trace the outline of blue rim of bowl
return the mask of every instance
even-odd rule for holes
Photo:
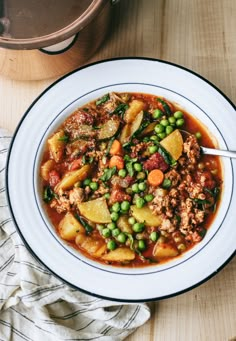
[[[236,254],[236,250],[232,253],[222,265],[212,273],[207,276],[202,280],[187,288],[180,290],[177,292],[159,297],[156,297],[144,299],[119,299],[96,294],[86,290],[78,287],[72,284],[54,272],[45,264],[41,260],[35,253],[29,245],[25,239],[17,223],[11,203],[9,190],[8,175],[8,170],[10,166],[10,161],[11,151],[13,147],[15,139],[20,128],[24,120],[38,100],[42,97],[53,87],[59,82],[73,74],[78,72],[83,69],[96,65],[108,62],[123,60],[140,60],[156,62],[165,64],[170,65],[187,72],[202,80],[213,88],[231,105],[234,110],[236,110],[236,107],[232,101],[217,87],[207,79],[195,72],[181,65],[176,64],[171,62],[153,58],[141,57],[120,57],[114,58],[106,59],[91,63],[78,68],[63,76],[54,82],[45,89],[32,103],[28,108],[22,117],[18,124],[14,133],[9,147],[6,164],[5,182],[6,184],[6,195],[10,213],[16,228],[24,243],[30,253],[47,269],[56,277],[69,286],[82,292],[89,295],[103,299],[121,302],[133,303],[162,300],[163,299],[171,298],[189,291],[199,286],[207,281],[214,276],[226,266]]]

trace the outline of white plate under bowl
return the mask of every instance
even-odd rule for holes
[[[39,167],[42,156],[42,150],[48,137],[73,110],[111,91],[148,93],[162,96],[177,103],[202,122],[214,136],[220,149],[236,149],[235,133],[236,129],[235,108],[228,98],[210,83],[191,71],[176,65],[158,60],[139,58],[122,58],[98,62],[81,68],[62,78],[47,89],[35,100],[25,114],[15,132],[8,156],[6,184],[10,210],[18,231],[31,252],[53,273],[67,283],[87,293],[108,299],[131,302],[155,300],[172,296],[186,291],[198,285],[216,273],[231,259],[235,252],[236,231],[235,226],[235,209],[236,205],[234,176],[236,162],[222,157],[223,177],[223,190],[221,203],[216,217],[202,242],[185,254],[165,264],[133,269],[103,265],[88,259],[70,247],[57,236],[44,211],[39,180]]]

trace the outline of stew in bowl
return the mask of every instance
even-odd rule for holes
[[[44,150],[40,171],[42,182],[42,194],[48,216],[59,237],[86,257],[101,263],[125,267],[140,267],[158,265],[172,260],[187,252],[197,244],[201,243],[217,212],[223,181],[220,157],[200,154],[200,144],[214,149],[214,143],[206,127],[190,114],[173,102],[161,96],[137,92],[109,92],[72,112],[47,140]]]

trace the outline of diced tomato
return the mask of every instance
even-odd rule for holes
[[[73,160],[69,167],[70,170],[72,171],[78,169],[82,166],[82,158],[82,157],[75,160]]]
[[[159,169],[163,172],[165,172],[169,167],[169,166],[165,161],[165,160],[162,155],[157,152],[153,154],[148,160],[144,162],[143,167],[146,170],[150,171],[154,169]]]
[[[49,183],[52,188],[54,188],[60,181],[60,177],[59,173],[55,170],[53,170],[49,172]]]
[[[111,197],[110,195],[109,203],[112,204],[116,202],[121,202],[125,200],[130,201],[131,201],[131,196],[126,193],[123,189],[119,188],[114,188],[111,192]]]

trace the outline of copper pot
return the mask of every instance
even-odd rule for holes
[[[0,74],[14,79],[27,80],[36,80],[54,77],[62,75],[72,70],[85,63],[91,57],[101,44],[105,38],[110,25],[111,13],[112,4],[118,1],[105,0],[20,0],[6,0],[0,2]]]

